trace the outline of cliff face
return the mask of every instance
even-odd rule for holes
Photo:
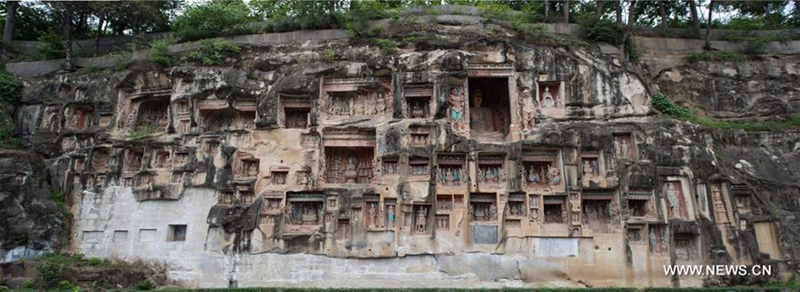
[[[27,79],[22,106],[15,111],[18,130],[35,151],[47,157],[48,176],[70,195],[74,217],[70,250],[93,256],[169,261],[171,282],[190,287],[264,286],[564,286],[688,286],[760,283],[770,277],[665,277],[664,264],[755,264],[772,266],[774,280],[797,270],[800,132],[753,133],[708,129],[659,117],[650,108],[650,86],[677,95],[722,116],[765,115],[797,112],[795,91],[797,62],[779,65],[770,60],[733,64],[650,66],[638,74],[634,66],[596,50],[554,47],[495,37],[484,37],[456,47],[416,43],[390,53],[339,39],[270,46],[245,46],[240,56],[217,68],[189,64],[163,69],[145,66],[120,72],[75,73]],[[731,76],[725,66],[737,66]]]
[[[50,197],[51,192],[48,187],[45,161],[33,154],[20,151],[0,150],[0,204],[0,257],[4,262],[22,258],[28,258],[40,255],[45,251],[58,247],[62,238],[64,217]]]

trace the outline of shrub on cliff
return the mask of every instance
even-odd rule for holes
[[[693,114],[689,109],[679,106],[675,105],[665,94],[658,92],[652,95],[652,106],[656,109],[665,114],[675,118],[679,118],[684,119],[689,117]]]
[[[19,103],[23,86],[21,82],[14,76],[5,70],[4,64],[0,64],[1,68],[0,69],[0,102],[10,103],[11,105]]]
[[[172,56],[169,50],[169,46],[175,42],[175,38],[165,38],[156,40],[151,43],[151,47],[148,53],[150,60],[159,65],[163,67],[170,67],[172,64]]]
[[[241,49],[238,44],[227,42],[229,41],[219,40],[204,40],[200,42],[199,48],[188,53],[188,56],[190,60],[198,62],[205,66],[217,66],[223,64],[226,58],[237,56]]]

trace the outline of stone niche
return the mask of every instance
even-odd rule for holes
[[[381,158],[382,163],[381,172],[383,176],[398,175],[399,173],[399,157],[395,155],[391,155],[389,156],[385,156]]]
[[[649,238],[648,240],[651,254],[665,256],[669,256],[669,229],[668,225],[664,224],[653,224],[649,226],[648,234]]]
[[[259,159],[255,158],[252,154],[246,153],[237,153],[234,160],[232,169],[235,178],[248,179],[253,179],[258,177],[260,170],[260,166]]]
[[[170,154],[170,150],[166,147],[158,147],[150,149],[151,155],[151,161],[150,166],[155,169],[163,169],[169,167],[170,163],[169,163],[171,155]]]
[[[376,147],[375,132],[374,128],[365,130],[330,130],[325,132],[324,137],[324,153],[323,174],[324,182],[328,184],[368,184],[372,183],[374,178],[373,172],[375,145]]]
[[[469,106],[470,136],[474,139],[479,141],[488,142],[505,141],[507,135],[509,135],[512,116],[511,115],[509,93],[509,85],[508,78],[500,78],[470,77],[468,81],[469,93]]]
[[[429,172],[430,174],[430,159],[427,157],[417,156],[409,157],[409,177],[413,179],[419,179],[428,180],[430,177]]]
[[[673,246],[675,250],[675,256],[676,260],[683,261],[701,261],[700,242],[698,234],[686,233],[675,233],[673,237]]]
[[[641,246],[647,244],[647,234],[646,229],[644,224],[629,224],[626,231],[626,236],[629,244]]]
[[[393,97],[392,84],[391,80],[387,79],[365,78],[324,78],[322,84],[323,97],[321,98],[322,110],[326,115],[333,117],[350,117],[365,116],[384,115],[392,112],[392,101]]]
[[[562,191],[564,190],[564,181],[561,170],[560,162],[558,158],[558,151],[554,150],[533,150],[524,152],[522,158],[521,176],[524,187],[528,190],[543,193]]]
[[[384,204],[384,219],[386,223],[386,228],[391,231],[396,225],[398,220],[396,215],[397,209],[397,200],[395,199],[384,198],[383,202]]]
[[[469,200],[470,206],[469,213],[471,222],[497,223],[498,219],[498,212],[497,195],[494,193],[471,193]]]
[[[307,95],[280,94],[280,99],[279,122],[282,127],[289,129],[304,129],[309,126],[309,122],[311,110],[311,101],[309,96]]]
[[[59,111],[59,107],[53,106],[45,106],[43,113],[43,117],[39,125],[38,129],[42,131],[50,131],[54,132],[59,130],[58,126],[60,124],[59,120],[60,116]]]
[[[477,180],[479,188],[486,189],[500,189],[504,187],[506,182],[505,157],[505,154],[491,153],[481,153],[478,155],[477,170]]]
[[[408,132],[408,146],[413,147],[426,147],[430,145],[431,141],[431,136],[432,132],[431,127],[414,125],[409,127]]]
[[[363,218],[364,226],[370,229],[380,229],[384,227],[383,216],[381,215],[380,202],[380,196],[375,194],[367,194],[363,196],[363,201],[364,207]]]
[[[754,213],[752,199],[752,190],[745,184],[731,184],[731,194],[736,205],[736,209],[740,215],[749,214]]]
[[[618,133],[613,135],[614,139],[614,153],[617,158],[623,158],[634,159],[638,158],[638,153],[635,141],[631,133]]]
[[[464,190],[468,183],[469,178],[467,173],[466,160],[466,154],[438,154],[437,159],[438,171],[436,181],[437,179],[437,188],[442,189],[460,189]]]
[[[183,134],[188,133],[191,127],[191,112],[189,102],[189,100],[185,98],[181,99],[177,99],[172,102],[174,115],[176,123],[175,128],[176,132]]]
[[[543,202],[544,218],[544,223],[559,224],[564,224],[568,223],[567,219],[568,215],[567,203],[566,196],[556,195],[550,196],[544,196]]]
[[[324,223],[324,194],[321,192],[287,192],[286,197],[285,219],[283,229],[284,235],[307,235],[312,234],[321,228]]]
[[[125,150],[125,157],[123,165],[123,172],[128,173],[134,173],[140,171],[142,168],[142,163],[144,155],[144,150],[140,148],[130,148]]]
[[[536,85],[537,89],[537,102],[541,113],[548,117],[561,117],[565,116],[565,104],[566,98],[565,93],[564,82],[560,81],[551,81],[541,80],[545,78],[540,78]]]
[[[589,189],[602,188],[607,187],[606,176],[603,157],[600,152],[588,152],[580,156],[582,169],[581,179],[583,188]]]
[[[612,203],[614,196],[613,192],[607,191],[585,191],[581,194],[582,222],[584,227],[592,230],[595,232],[610,232],[610,225],[614,224],[615,216],[614,206]]]
[[[133,123],[134,129],[143,128],[149,128],[156,132],[165,131],[169,123],[169,106],[170,104],[168,95],[161,97],[155,97],[142,100],[137,103],[135,118],[135,123]]]
[[[107,148],[95,148],[92,152],[90,167],[90,171],[94,173],[103,172],[108,172],[110,156],[109,153],[110,150]]]
[[[278,165],[270,166],[269,170],[270,172],[270,184],[275,185],[285,185],[289,183],[289,175],[290,167],[284,164]]]
[[[64,115],[66,118],[63,128],[65,130],[81,130],[92,126],[94,119],[94,106],[86,104],[71,104],[66,107]]]
[[[406,118],[431,118],[434,105],[433,100],[433,86],[429,84],[423,85],[407,85],[403,87],[403,95],[404,99],[403,106],[403,113]]]
[[[657,220],[658,216],[655,210],[653,199],[653,193],[651,189],[635,188],[631,188],[628,193],[627,199],[628,203],[628,213],[630,217],[630,221],[650,221]]]
[[[508,202],[505,208],[505,218],[512,218],[517,220],[527,218],[527,213],[528,207],[526,203],[526,194],[522,192],[517,192],[509,194],[508,198]]]
[[[202,119],[201,128],[204,132],[233,131],[238,130],[253,129],[254,125],[253,121],[255,118],[254,112],[241,112],[231,109],[223,109],[221,110],[201,111],[201,115]]]
[[[733,222],[737,222],[733,214],[732,206],[726,183],[720,182],[715,182],[710,184],[712,205],[715,220],[717,224],[729,224]]]
[[[411,216],[405,217],[410,219],[412,228],[411,233],[414,234],[431,234],[431,218],[434,217],[433,214],[432,209],[430,204],[420,203],[416,203],[412,205],[412,212]]]
[[[662,186],[662,197],[666,200],[666,204],[668,213],[667,214],[670,219],[675,218],[687,220],[695,220],[694,211],[691,199],[691,195],[687,184],[685,178],[679,177],[668,177]]]

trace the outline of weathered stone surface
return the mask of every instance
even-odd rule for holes
[[[4,150],[0,149],[0,261],[6,262],[19,259],[36,257],[59,246],[61,237],[63,217],[54,202],[50,200],[50,191],[48,187],[45,162],[35,155],[21,151]]]
[[[409,44],[391,55],[369,46],[334,40],[306,44],[246,46],[240,57],[225,66],[208,67],[186,64],[166,69],[138,68],[108,75],[64,74],[54,78],[29,78],[16,118],[19,131],[36,152],[49,157],[50,179],[70,194],[75,216],[71,237],[71,250],[94,256],[168,261],[170,282],[187,287],[266,286],[379,287],[622,286],[694,286],[765,282],[765,277],[726,278],[666,277],[662,266],[672,264],[774,264],[774,280],[797,270],[798,164],[799,132],[753,133],[704,129],[691,124],[660,118],[650,107],[650,91],[654,87],[723,116],[771,115],[797,112],[789,84],[797,83],[796,67],[769,60],[697,64],[669,63],[676,59],[645,62],[643,71],[597,49],[564,49],[471,32],[470,17],[445,17],[441,33],[453,39],[432,39]]]

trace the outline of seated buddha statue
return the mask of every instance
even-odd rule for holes
[[[473,94],[474,94],[473,102],[469,110],[470,118],[470,128],[472,136],[478,138],[478,137],[494,139],[502,139],[503,135],[500,131],[499,124],[496,116],[492,109],[481,106],[483,98],[482,92],[480,89],[476,89]]]

